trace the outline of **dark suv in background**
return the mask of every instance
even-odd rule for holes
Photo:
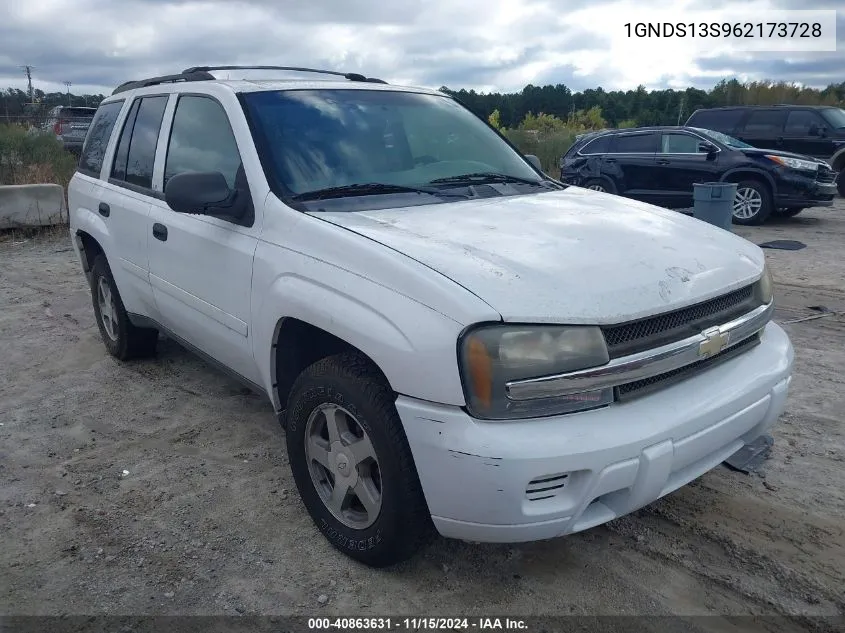
[[[737,106],[697,110],[689,118],[685,125],[718,131],[727,134],[756,147],[786,151],[824,159],[839,173],[838,186],[840,195],[845,196],[845,110],[837,107],[822,106],[779,105],[775,106]]]
[[[692,127],[645,127],[619,130],[605,130],[580,136],[562,159],[560,179],[564,183],[616,194],[669,208],[688,208],[693,206],[693,184],[719,181],[736,182],[738,186],[733,210],[734,222],[741,224],[761,224],[773,213],[790,217],[811,206],[831,206],[836,192],[836,174],[823,160],[782,151],[759,149],[719,132]]]

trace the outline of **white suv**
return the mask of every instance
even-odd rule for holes
[[[101,103],[88,133],[77,173],[69,184],[70,234],[92,288],[94,313],[107,349],[120,360],[154,353],[159,333],[171,337],[268,397],[285,428],[289,462],[303,503],[321,532],[337,548],[368,565],[385,566],[410,557],[432,533],[473,541],[518,542],[555,537],[591,528],[644,506],[702,475],[772,427],[785,405],[794,353],[786,333],[772,321],[772,283],[761,249],[736,235],[674,212],[553,181],[494,130],[452,98],[433,90],[395,86],[361,76],[287,69],[295,79],[219,81],[213,73],[233,67],[206,67],[123,85]]]

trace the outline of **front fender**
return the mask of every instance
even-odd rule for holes
[[[328,332],[359,349],[375,362],[388,379],[393,390],[401,394],[445,404],[464,405],[464,398],[457,365],[456,341],[464,326],[440,313],[386,287],[322,261],[262,242],[257,250],[253,286],[253,350],[263,383],[274,400],[274,406],[279,409],[272,378],[273,345],[278,323],[282,318],[292,317]]]
[[[734,176],[738,174],[748,174],[763,178],[770,186],[773,195],[777,194],[777,187],[775,181],[771,175],[760,169],[749,167],[739,167],[730,170],[723,174],[720,179],[721,182],[725,182],[731,179],[731,176]]]

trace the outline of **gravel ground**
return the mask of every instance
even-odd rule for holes
[[[66,235],[0,236],[0,595],[0,614],[298,614],[302,615],[607,614],[788,614],[801,618],[794,626],[824,628],[829,624],[813,617],[845,613],[845,456],[843,367],[845,363],[845,200],[833,209],[806,211],[796,218],[736,231],[756,242],[781,238],[802,240],[808,247],[797,252],[767,250],[777,287],[780,323],[814,313],[808,306],[824,305],[838,315],[785,325],[796,347],[796,374],[787,411],[774,432],[775,444],[763,474],[743,475],[722,467],[633,515],[568,538],[520,546],[475,545],[439,539],[415,560],[390,570],[370,570],[340,555],[319,535],[296,495],[281,432],[267,401],[247,392],[170,341],[163,342],[156,360],[121,364],[107,355],[95,327],[89,292]]]

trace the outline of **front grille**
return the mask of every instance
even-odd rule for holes
[[[760,337],[759,333],[750,337],[712,357],[704,359],[674,370],[648,378],[621,385],[616,388],[616,400],[625,401],[642,396],[680,381],[685,380],[714,366],[735,357],[753,347],[759,343]]]
[[[749,285],[719,297],[678,310],[622,324],[602,327],[611,359],[648,350],[693,336],[710,327],[723,324],[732,319],[747,313],[761,305],[754,292],[754,285]]]
[[[819,171],[818,169],[816,180],[820,183],[833,183],[836,179],[837,173],[832,170],[825,167],[820,166]]]

